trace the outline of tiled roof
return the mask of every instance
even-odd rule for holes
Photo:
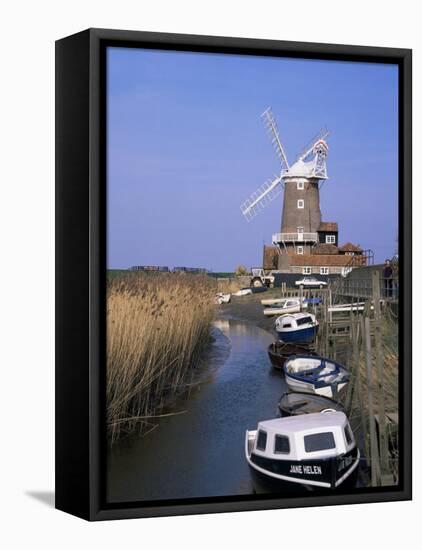
[[[338,232],[338,226],[337,222],[320,222],[320,224],[318,230],[319,231],[331,231]]]
[[[346,266],[352,262],[350,256],[334,254],[326,255],[318,254],[312,254],[310,255],[297,255],[291,257],[291,266],[319,266],[323,267],[336,266]]]
[[[340,251],[345,252],[361,252],[362,250],[363,249],[358,246],[353,244],[354,243],[348,242],[347,243],[340,247],[339,248]]]
[[[320,243],[313,247],[311,252],[314,256],[315,254],[319,255],[329,255],[338,254],[338,248],[337,246],[333,244],[324,243]]]

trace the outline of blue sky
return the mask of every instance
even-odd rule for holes
[[[290,163],[321,127],[327,126],[331,133],[327,166],[329,178],[320,190],[323,221],[338,221],[340,244],[350,241],[375,251],[375,261],[381,261],[395,253],[398,227],[398,69],[392,65],[159,51],[124,48],[108,48],[107,108],[108,112],[107,144],[108,152],[107,182],[108,268],[125,268],[135,265],[158,265],[204,267],[217,271],[232,271],[237,264],[262,265],[262,243],[271,243],[271,234],[280,230],[282,194],[248,224],[241,214],[239,205],[267,179],[279,173],[280,165],[259,115],[270,105],[276,117],[282,141]]]

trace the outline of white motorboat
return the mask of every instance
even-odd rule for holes
[[[313,342],[316,336],[319,324],[314,314],[301,312],[301,313],[286,314],[278,317],[275,323],[275,328],[279,336],[280,340],[284,342],[305,343]]]
[[[275,490],[298,484],[310,488],[320,488],[335,489],[347,482],[355,485],[360,455],[355,439],[347,418],[343,412],[328,410],[327,411],[275,419],[259,422],[256,430],[246,431],[245,442],[245,455],[253,476],[255,485],[266,490]]]

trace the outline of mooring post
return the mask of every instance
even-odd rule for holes
[[[331,289],[328,290],[329,304],[329,321],[332,322],[332,312],[331,308],[332,304],[332,294]]]
[[[352,322],[351,322],[349,334],[350,345],[348,348],[348,365],[350,372],[351,377],[348,385],[346,398],[345,401],[345,406],[346,410],[349,415],[352,409],[353,397],[356,390],[357,370],[359,369],[359,365],[353,364],[354,356],[353,354],[354,348],[355,328]]]
[[[378,404],[379,434],[379,440],[381,467],[381,472],[383,476],[389,476],[388,461],[388,451],[386,433],[385,400],[384,389],[384,371],[383,366],[382,343],[381,325],[382,321],[380,301],[381,297],[380,292],[380,281],[378,272],[372,272],[372,283],[374,306],[374,327],[375,349],[375,356],[377,375]]]
[[[329,341],[329,331],[330,329],[328,315],[327,296],[328,295],[324,294],[324,326],[325,330],[324,337],[324,356],[327,357],[329,352],[328,348],[330,347],[328,345]]]
[[[380,483],[380,469],[378,447],[376,435],[376,427],[375,422],[373,401],[372,384],[372,356],[371,335],[370,320],[369,316],[364,316],[366,317],[361,319],[364,339],[365,361],[368,404],[369,425],[370,433],[371,472],[371,478],[372,486],[378,486]]]
[[[356,376],[356,391],[358,398],[358,405],[360,412],[361,421],[362,429],[362,434],[364,439],[365,445],[365,450],[368,455],[370,448],[367,444],[367,438],[368,430],[363,399],[362,387],[361,378],[361,372],[360,370],[361,366],[360,362],[361,354],[361,342],[363,341],[362,334],[361,326],[357,320],[355,324],[355,331],[353,345],[353,352]]]

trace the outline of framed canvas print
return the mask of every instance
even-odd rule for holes
[[[56,255],[57,259],[56,404],[56,507],[90,520],[402,500],[411,499],[411,50],[91,29],[56,42]]]

